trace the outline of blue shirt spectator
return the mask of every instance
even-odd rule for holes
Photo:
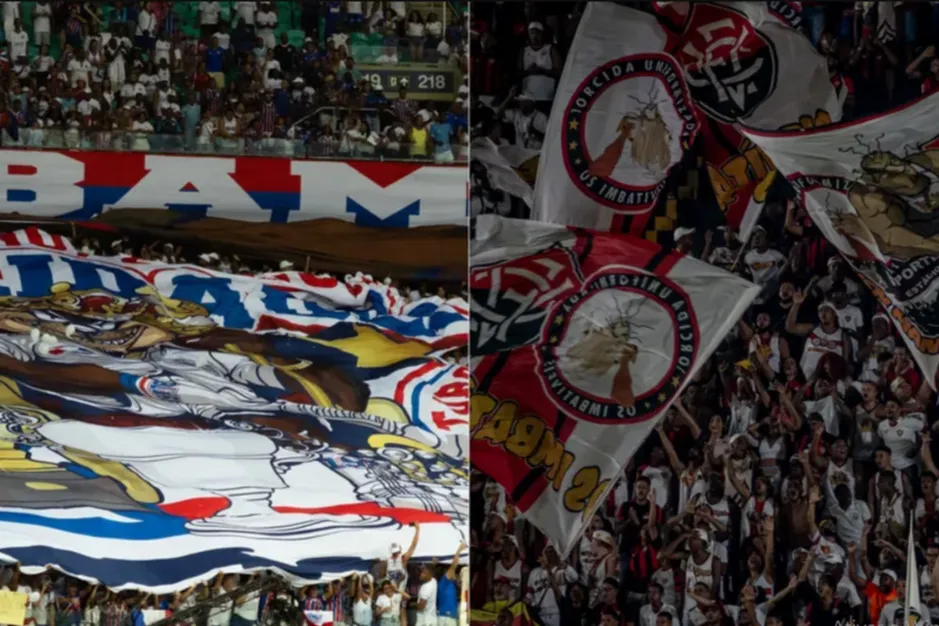
[[[223,71],[225,51],[218,46],[216,42],[213,42],[213,46],[207,49],[205,54],[206,70],[210,73],[218,73]]]
[[[453,131],[449,123],[436,121],[431,124],[429,131],[435,143],[435,154],[441,154],[452,150],[450,141]]]
[[[438,579],[437,586],[437,608],[438,616],[458,619],[459,601],[459,595],[456,583],[445,574]]]

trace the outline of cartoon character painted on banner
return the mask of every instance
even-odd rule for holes
[[[0,505],[40,509],[85,506],[143,514],[141,522],[167,516],[185,519],[188,533],[301,539],[329,535],[347,528],[386,528],[414,521],[460,524],[465,519],[464,500],[466,475],[463,461],[446,453],[444,441],[407,419],[407,412],[388,399],[369,397],[369,389],[354,373],[379,372],[408,355],[420,356],[422,343],[394,341],[369,328],[355,326],[337,334],[303,338],[271,334],[259,335],[217,327],[200,305],[164,298],[146,287],[132,300],[100,290],[76,292],[61,283],[47,296],[35,298],[0,297],[0,368],[0,449]],[[289,494],[319,481],[328,482],[336,504],[323,510],[296,505]],[[145,449],[136,429],[160,425],[190,430],[185,438],[163,428],[148,432]],[[188,487],[212,492],[213,497],[194,500],[171,490]],[[208,439],[228,442],[220,454],[209,453]],[[103,426],[123,426],[98,436]]]
[[[858,177],[848,188],[847,196],[857,215],[844,212],[837,214],[832,221],[835,229],[846,238],[862,242],[886,256],[906,260],[921,256],[939,254],[939,149],[919,147],[910,149],[905,157],[880,149],[879,136],[866,143],[859,134],[856,138],[858,146],[847,151],[862,155]]]

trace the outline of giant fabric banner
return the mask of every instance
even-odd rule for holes
[[[196,216],[219,217],[252,222],[289,222],[334,217],[366,226],[400,227],[465,224],[467,216],[466,166],[440,166],[403,162],[293,160],[255,157],[238,158],[157,155],[144,153],[27,151],[0,149],[0,212],[50,217],[89,218],[111,208],[162,209],[184,210]]]
[[[624,218],[651,211],[664,187],[667,174],[693,142],[700,125],[678,62],[667,53],[668,37],[652,15],[606,2],[587,3],[559,85],[547,129],[536,181],[533,217],[540,220],[603,230],[618,230]]]
[[[409,523],[422,523],[418,557],[449,556],[462,538],[467,515],[466,428],[468,413],[468,370],[437,356],[466,340],[466,308],[434,299],[406,304],[394,290],[365,276],[349,276],[346,281],[293,274],[258,279],[128,258],[89,257],[75,252],[68,240],[33,229],[0,237],[0,557],[17,560],[28,574],[50,565],[115,588],[136,587],[161,592],[185,587],[218,571],[275,569],[297,580],[331,579],[368,568],[371,560],[386,556],[389,544],[410,540]]]
[[[775,175],[774,164],[734,128],[736,121],[761,130],[812,127],[840,120],[841,108],[830,80],[826,60],[817,53],[808,39],[795,29],[800,12],[787,1],[770,2],[660,3],[663,19],[682,34],[674,49],[674,55],[684,69],[692,99],[708,120],[702,130],[703,148],[710,178],[718,203],[730,224],[745,241],[756,223]]]
[[[525,517],[543,531],[565,554],[570,550],[630,458],[688,382],[738,320],[760,288],[717,268],[634,237],[570,229],[551,225],[482,216],[478,221],[471,266],[471,352],[474,357],[472,380],[471,455],[473,464],[502,484]]]
[[[933,386],[939,359],[939,316],[934,305],[939,288],[939,215],[935,210],[938,201],[933,189],[939,169],[939,96],[930,96],[893,112],[826,129],[805,132],[769,133],[746,131],[751,140],[760,146],[788,177],[816,225],[854,267],[893,320],[927,378]]]

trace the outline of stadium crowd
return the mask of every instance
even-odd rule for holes
[[[909,523],[913,518],[918,584],[933,621],[939,620],[939,470],[933,438],[939,429],[937,399],[886,315],[801,208],[788,184],[778,176],[757,229],[745,244],[723,225],[703,166],[689,178],[690,163],[672,172],[662,201],[691,179],[703,182],[680,202],[672,244],[682,251],[741,274],[763,287],[762,294],[625,468],[623,476],[567,559],[515,510],[509,494],[492,479],[473,471],[471,606],[501,608],[520,600],[543,626],[828,626],[852,623],[886,626],[903,623]],[[472,32],[474,134],[534,149],[539,148],[557,84],[583,3],[474,4]],[[828,60],[832,82],[844,100],[846,119],[883,111],[937,89],[939,72],[934,46],[939,8],[928,3],[803,2],[807,34]],[[525,217],[524,205],[497,192],[474,210]],[[896,33],[877,32],[877,13],[887,3],[896,11]],[[516,72],[492,71],[508,65]]]
[[[419,538],[419,527],[415,527],[414,539],[406,551],[398,544],[391,544],[388,559],[376,560],[371,570],[325,584],[292,587],[284,581],[275,580],[276,584],[257,585],[259,577],[272,579],[274,575],[258,572],[250,575],[222,574],[173,594],[157,594],[131,590],[116,592],[52,570],[32,575],[22,574],[15,563],[0,570],[0,588],[25,595],[26,606],[25,626],[145,626],[180,615],[179,622],[165,622],[188,626],[302,626],[331,623],[337,626],[457,626],[461,595],[460,556],[466,547],[461,544],[450,562],[441,563],[437,561],[418,563],[411,560]],[[314,621],[315,613],[332,614],[332,622]]]
[[[85,237],[74,240],[79,252],[91,256],[123,256],[174,264],[193,264],[225,273],[272,278],[276,278],[286,272],[301,271],[321,276],[340,277],[308,267],[299,267],[291,260],[282,260],[275,265],[267,261],[241,257],[234,253],[223,250],[216,250],[207,245],[188,246],[133,236],[113,236],[108,238],[100,237]],[[381,279],[384,284],[396,288],[402,296],[412,301],[434,296],[446,299],[467,297],[466,285],[436,285],[424,282],[415,284],[406,283],[391,277]]]
[[[0,122],[3,147],[100,149],[289,156],[342,156],[420,159],[448,163],[465,157],[467,143],[466,84],[458,82],[467,74],[465,11],[453,3],[417,3],[422,9],[409,11],[405,2],[218,2],[133,1],[106,3],[57,0],[1,3],[3,42],[0,58]],[[449,101],[417,101],[404,78],[395,93],[386,93],[380,76],[359,69],[367,63],[387,67],[423,63],[454,72],[457,91]]]

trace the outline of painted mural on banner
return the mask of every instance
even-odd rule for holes
[[[437,299],[407,303],[392,289],[365,276],[316,281],[288,275],[258,279],[129,258],[84,256],[63,238],[34,229],[0,236],[0,558],[19,561],[27,574],[51,565],[117,589],[133,587],[159,592],[182,589],[218,571],[277,570],[297,581],[329,580],[365,569],[392,544],[412,535],[411,522],[422,524],[416,557],[448,557],[464,537],[468,511],[467,462],[468,370],[442,357],[466,342],[466,305]]]
[[[939,289],[939,200],[934,191],[939,170],[939,127],[938,96],[930,96],[891,112],[839,126],[805,132],[776,133],[744,132],[772,159],[793,185],[816,225],[853,266],[896,325],[926,377],[934,385],[939,359],[939,318],[935,306]]]
[[[580,230],[486,215],[479,218],[471,252],[471,352],[473,356],[471,416],[471,453],[474,465],[504,486],[521,512],[567,554],[629,459],[759,292],[759,288],[722,270],[632,236]]]
[[[536,179],[533,218],[544,221],[612,231],[630,215],[646,213],[656,204],[671,166],[679,162],[698,132],[699,120],[677,61],[667,53],[668,37],[652,15],[611,3],[588,3],[569,51],[550,117]]]
[[[0,150],[0,212],[78,219],[86,219],[112,208],[177,209],[197,215],[257,222],[288,222],[333,217],[365,226],[404,227],[465,224],[467,217],[466,167],[432,165],[404,162],[294,160],[256,157],[216,157],[156,155],[143,153]]]
[[[830,80],[826,61],[797,28],[801,20],[799,6],[782,0],[772,2],[664,2],[655,4],[663,26],[679,36],[671,51],[683,68],[693,101],[706,119],[701,132],[703,151],[715,196],[730,226],[746,241],[757,222],[776,174],[774,163],[734,127],[738,121],[752,128],[771,131],[817,127],[841,120],[841,106]]]

